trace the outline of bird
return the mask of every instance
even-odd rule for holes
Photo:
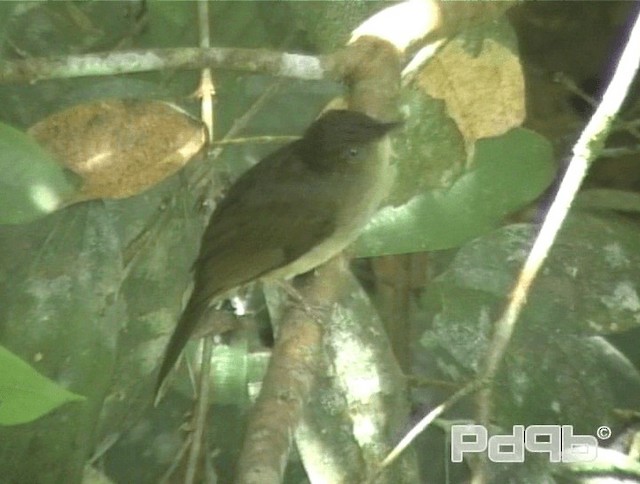
[[[202,236],[199,255],[193,265],[194,281],[192,293],[167,344],[155,387],[156,402],[161,386],[199,322],[210,306],[238,288],[258,280],[274,281],[285,280],[310,271],[338,254],[356,238],[389,190],[393,177],[388,154],[383,152],[379,140],[401,123],[380,121],[358,111],[336,109],[326,111],[307,128],[302,137],[269,154],[238,178],[215,209]]]

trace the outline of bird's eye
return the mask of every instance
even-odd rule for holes
[[[352,147],[348,149],[348,156],[351,158],[355,158],[359,153],[359,149],[355,147]]]

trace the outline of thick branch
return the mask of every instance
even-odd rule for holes
[[[318,369],[321,365],[321,356],[320,351],[322,335],[321,327],[304,308],[297,307],[288,312],[278,329],[278,334],[261,391],[252,413],[246,432],[246,436],[239,462],[236,482],[244,484],[261,484],[282,482],[285,466],[290,450],[292,436],[299,422]],[[299,288],[301,296],[314,305],[325,304],[336,299],[339,289],[339,260],[335,260],[317,270],[317,274],[304,288]],[[327,285],[327,280],[335,282]]]

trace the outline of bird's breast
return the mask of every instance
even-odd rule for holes
[[[335,229],[330,236],[322,240],[306,253],[290,263],[265,275],[262,279],[273,280],[293,277],[311,270],[329,260],[343,250],[358,237],[360,233],[389,191],[394,179],[394,170],[390,163],[390,146],[388,138],[370,146],[371,152],[363,169],[334,174],[322,182],[332,185],[325,190],[340,198],[336,203],[326,205],[333,211],[332,215],[335,219]],[[315,186],[316,191],[323,192],[322,183]],[[310,199],[314,198],[315,194],[309,192]]]

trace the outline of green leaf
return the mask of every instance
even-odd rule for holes
[[[0,396],[0,425],[15,425],[30,422],[42,416],[67,402],[84,401],[85,397],[73,393],[61,387],[42,375],[21,359],[0,345],[0,347]]]
[[[458,246],[496,227],[506,215],[522,207],[540,195],[553,179],[555,171],[551,146],[546,139],[528,129],[516,128],[499,137],[483,139],[476,143],[472,163],[473,169],[464,174],[448,189],[421,193],[402,206],[384,208],[377,213],[365,229],[356,243],[355,250],[359,257],[444,249]]]
[[[170,2],[154,0],[146,3],[145,7],[148,18],[148,25],[141,33],[137,41],[141,46],[160,47],[174,47],[180,45],[188,45],[196,40],[196,30],[188,27],[196,22],[196,10],[190,2]]]
[[[532,288],[522,315],[528,325],[535,325],[538,331],[553,330],[554,334],[607,335],[640,327],[640,254],[637,249],[640,245],[640,231],[637,226],[621,217],[610,215],[603,217],[582,213],[577,213],[569,216]],[[438,278],[436,286],[452,300],[467,301],[467,293],[480,294],[486,308],[501,304],[510,290],[537,231],[534,225],[519,224],[505,227],[477,239],[460,249],[448,270]],[[462,305],[458,305],[457,311],[462,310]]]
[[[30,137],[6,124],[0,123],[0,171],[2,175],[0,182],[0,224],[8,224],[25,223],[37,219],[62,207],[72,194],[76,192],[80,184],[79,177],[56,163],[53,158]]]
[[[5,39],[6,26],[11,16],[15,6],[14,2],[0,2],[0,45]],[[0,50],[0,56],[1,58],[3,53]]]
[[[640,265],[640,229],[623,219],[610,216],[605,218],[579,213],[568,219],[533,285],[505,356],[497,382],[496,411],[502,425],[507,428],[516,423],[553,423],[572,424],[583,434],[607,422],[615,406],[622,401],[635,402],[640,396],[640,374],[629,359],[600,335],[638,328],[640,320],[640,278],[637,269]],[[424,332],[421,345],[436,361],[437,367],[448,377],[458,381],[467,381],[477,374],[488,349],[494,321],[500,316],[517,273],[527,254],[537,230],[533,225],[518,224],[502,228],[475,240],[461,248],[447,270],[436,279],[423,300],[425,312],[421,318],[431,321],[430,329]]]

